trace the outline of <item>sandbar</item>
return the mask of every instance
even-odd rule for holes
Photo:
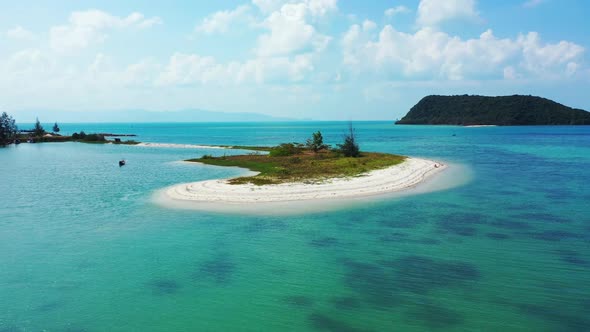
[[[428,178],[444,170],[447,166],[439,162],[420,158],[407,158],[403,163],[387,168],[373,171],[354,177],[336,178],[310,183],[299,182],[265,185],[243,184],[229,184],[227,179],[221,179],[179,184],[164,189],[163,193],[168,198],[176,201],[246,205],[261,203],[301,201],[336,199],[346,199],[384,194],[399,191],[413,187]],[[248,174],[255,175],[255,171]]]
[[[231,147],[214,146],[206,145],[185,144],[165,143],[155,143],[143,142],[135,145],[135,146],[142,147],[166,148],[192,149],[230,149]]]

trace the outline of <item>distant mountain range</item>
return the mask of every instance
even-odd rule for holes
[[[574,109],[545,98],[520,95],[492,97],[472,95],[440,96],[432,95],[423,98],[400,120],[395,123],[400,124],[459,125],[500,125],[504,126],[517,125],[590,125],[590,112],[579,109]]]
[[[111,122],[135,122],[139,123],[150,122],[261,122],[284,121],[297,121],[303,119],[298,119],[282,117],[278,117],[257,113],[235,113],[200,110],[158,111],[136,110],[106,111],[69,111],[47,110],[29,110],[25,111],[17,111],[11,114],[15,118],[18,123],[34,123],[37,117],[42,123],[51,123],[55,121],[59,123]]]

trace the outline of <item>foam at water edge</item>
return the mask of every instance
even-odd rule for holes
[[[143,147],[168,148],[194,149],[231,149],[231,147],[214,146],[206,145],[181,144],[165,143],[155,143],[143,142],[145,143],[140,143],[134,146]]]

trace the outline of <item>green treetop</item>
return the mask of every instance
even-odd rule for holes
[[[12,142],[12,141],[16,136],[18,130],[14,119],[5,112],[0,115],[0,145],[6,145]]]

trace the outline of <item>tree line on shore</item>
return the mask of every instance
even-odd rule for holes
[[[106,134],[92,133],[86,133],[82,131],[74,133],[70,136],[63,136],[59,134],[61,130],[57,122],[53,124],[51,132],[47,132],[37,117],[32,129],[19,130],[13,117],[4,112],[0,116],[0,147],[15,143],[26,142],[59,142],[76,141],[90,143],[104,143],[111,142],[115,144],[137,144],[138,142],[132,140],[124,141],[117,139],[114,141],[108,141],[105,137]]]
[[[14,118],[5,112],[0,115],[0,146],[5,146],[14,143],[18,143],[22,139],[39,139],[50,133],[48,133],[37,118],[33,128],[29,130],[19,130],[19,129]],[[61,130],[57,122],[55,122],[52,128],[51,134],[58,136]]]

